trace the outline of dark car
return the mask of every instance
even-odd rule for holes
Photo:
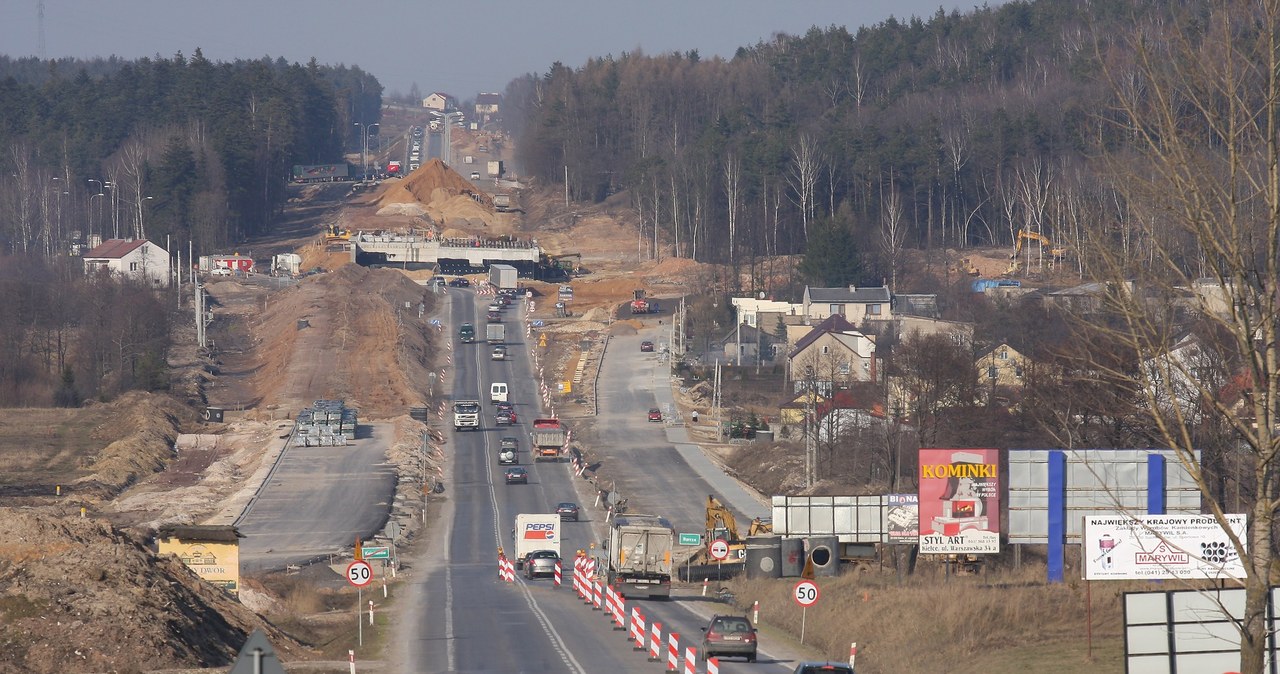
[[[496,311],[488,311],[486,315],[487,315],[487,322],[493,323],[496,322],[501,322],[502,318],[500,313]]]
[[[661,410],[657,408],[650,408],[648,412],[648,421],[653,422],[663,422],[663,416]]]
[[[565,520],[579,521],[580,509],[576,503],[570,502],[562,502],[557,505],[556,511],[562,521]]]
[[[495,424],[498,425],[511,425],[516,423],[515,415],[514,412],[503,410],[499,410],[494,414]]]
[[[805,662],[800,664],[794,669],[792,674],[855,674],[852,666],[842,663],[820,662]]]
[[[559,555],[551,550],[536,550],[528,554],[524,559],[523,569],[526,578],[531,579],[541,576],[546,577],[554,576],[556,563],[560,561]]]
[[[708,626],[703,628],[703,634],[700,651],[704,659],[721,656],[741,656],[746,658],[747,662],[755,662],[757,657],[757,645],[756,630],[747,618],[739,616],[717,615],[712,618]]]
[[[455,278],[449,281],[448,285],[454,287],[460,287],[458,288],[468,287],[471,285],[468,279],[459,277],[460,278]]]
[[[640,349],[641,352],[652,352],[655,350],[654,343],[651,341],[646,340],[641,342]]]
[[[505,480],[507,484],[528,484],[528,473],[526,469],[522,467],[513,467],[515,468],[510,468],[505,471]]]

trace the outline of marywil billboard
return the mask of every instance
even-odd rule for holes
[[[971,554],[998,553],[1000,545],[1000,482],[998,449],[940,449],[929,448],[919,450],[919,534],[920,552],[928,554]]]

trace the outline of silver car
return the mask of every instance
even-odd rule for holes
[[[560,561],[560,557],[555,551],[549,550],[537,550],[528,554],[524,563],[524,571],[526,578],[531,579],[541,576],[544,577],[553,577],[556,564]]]

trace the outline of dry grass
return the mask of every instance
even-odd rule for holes
[[[1013,672],[1120,672],[1123,668],[1120,645],[1122,617],[1116,586],[1095,584],[1093,595],[1094,660],[1087,659],[1085,591],[1082,582],[1043,585],[1043,568],[999,577],[942,577],[927,573],[898,581],[892,576],[847,573],[839,578],[817,579],[822,592],[820,602],[805,615],[805,643],[833,660],[846,660],[850,642],[859,643],[859,673],[947,671],[955,674]],[[734,591],[740,609],[749,610],[753,601],[760,600],[762,622],[798,637],[801,624],[801,610],[790,595],[797,580],[736,580],[725,584]]]

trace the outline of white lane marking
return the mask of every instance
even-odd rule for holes
[[[531,610],[537,619],[544,632],[550,640],[553,648],[567,667],[579,674],[587,674],[587,670],[572,655],[561,636],[545,613],[540,607],[523,579],[517,577],[518,586]],[[485,450],[485,477],[488,487],[494,519],[494,530],[495,550],[501,546],[501,512],[498,504],[493,476],[488,464],[489,450],[489,434],[485,434],[484,440]],[[476,364],[476,381],[478,392],[483,390],[482,372],[479,363],[478,350],[473,350],[472,357]]]

